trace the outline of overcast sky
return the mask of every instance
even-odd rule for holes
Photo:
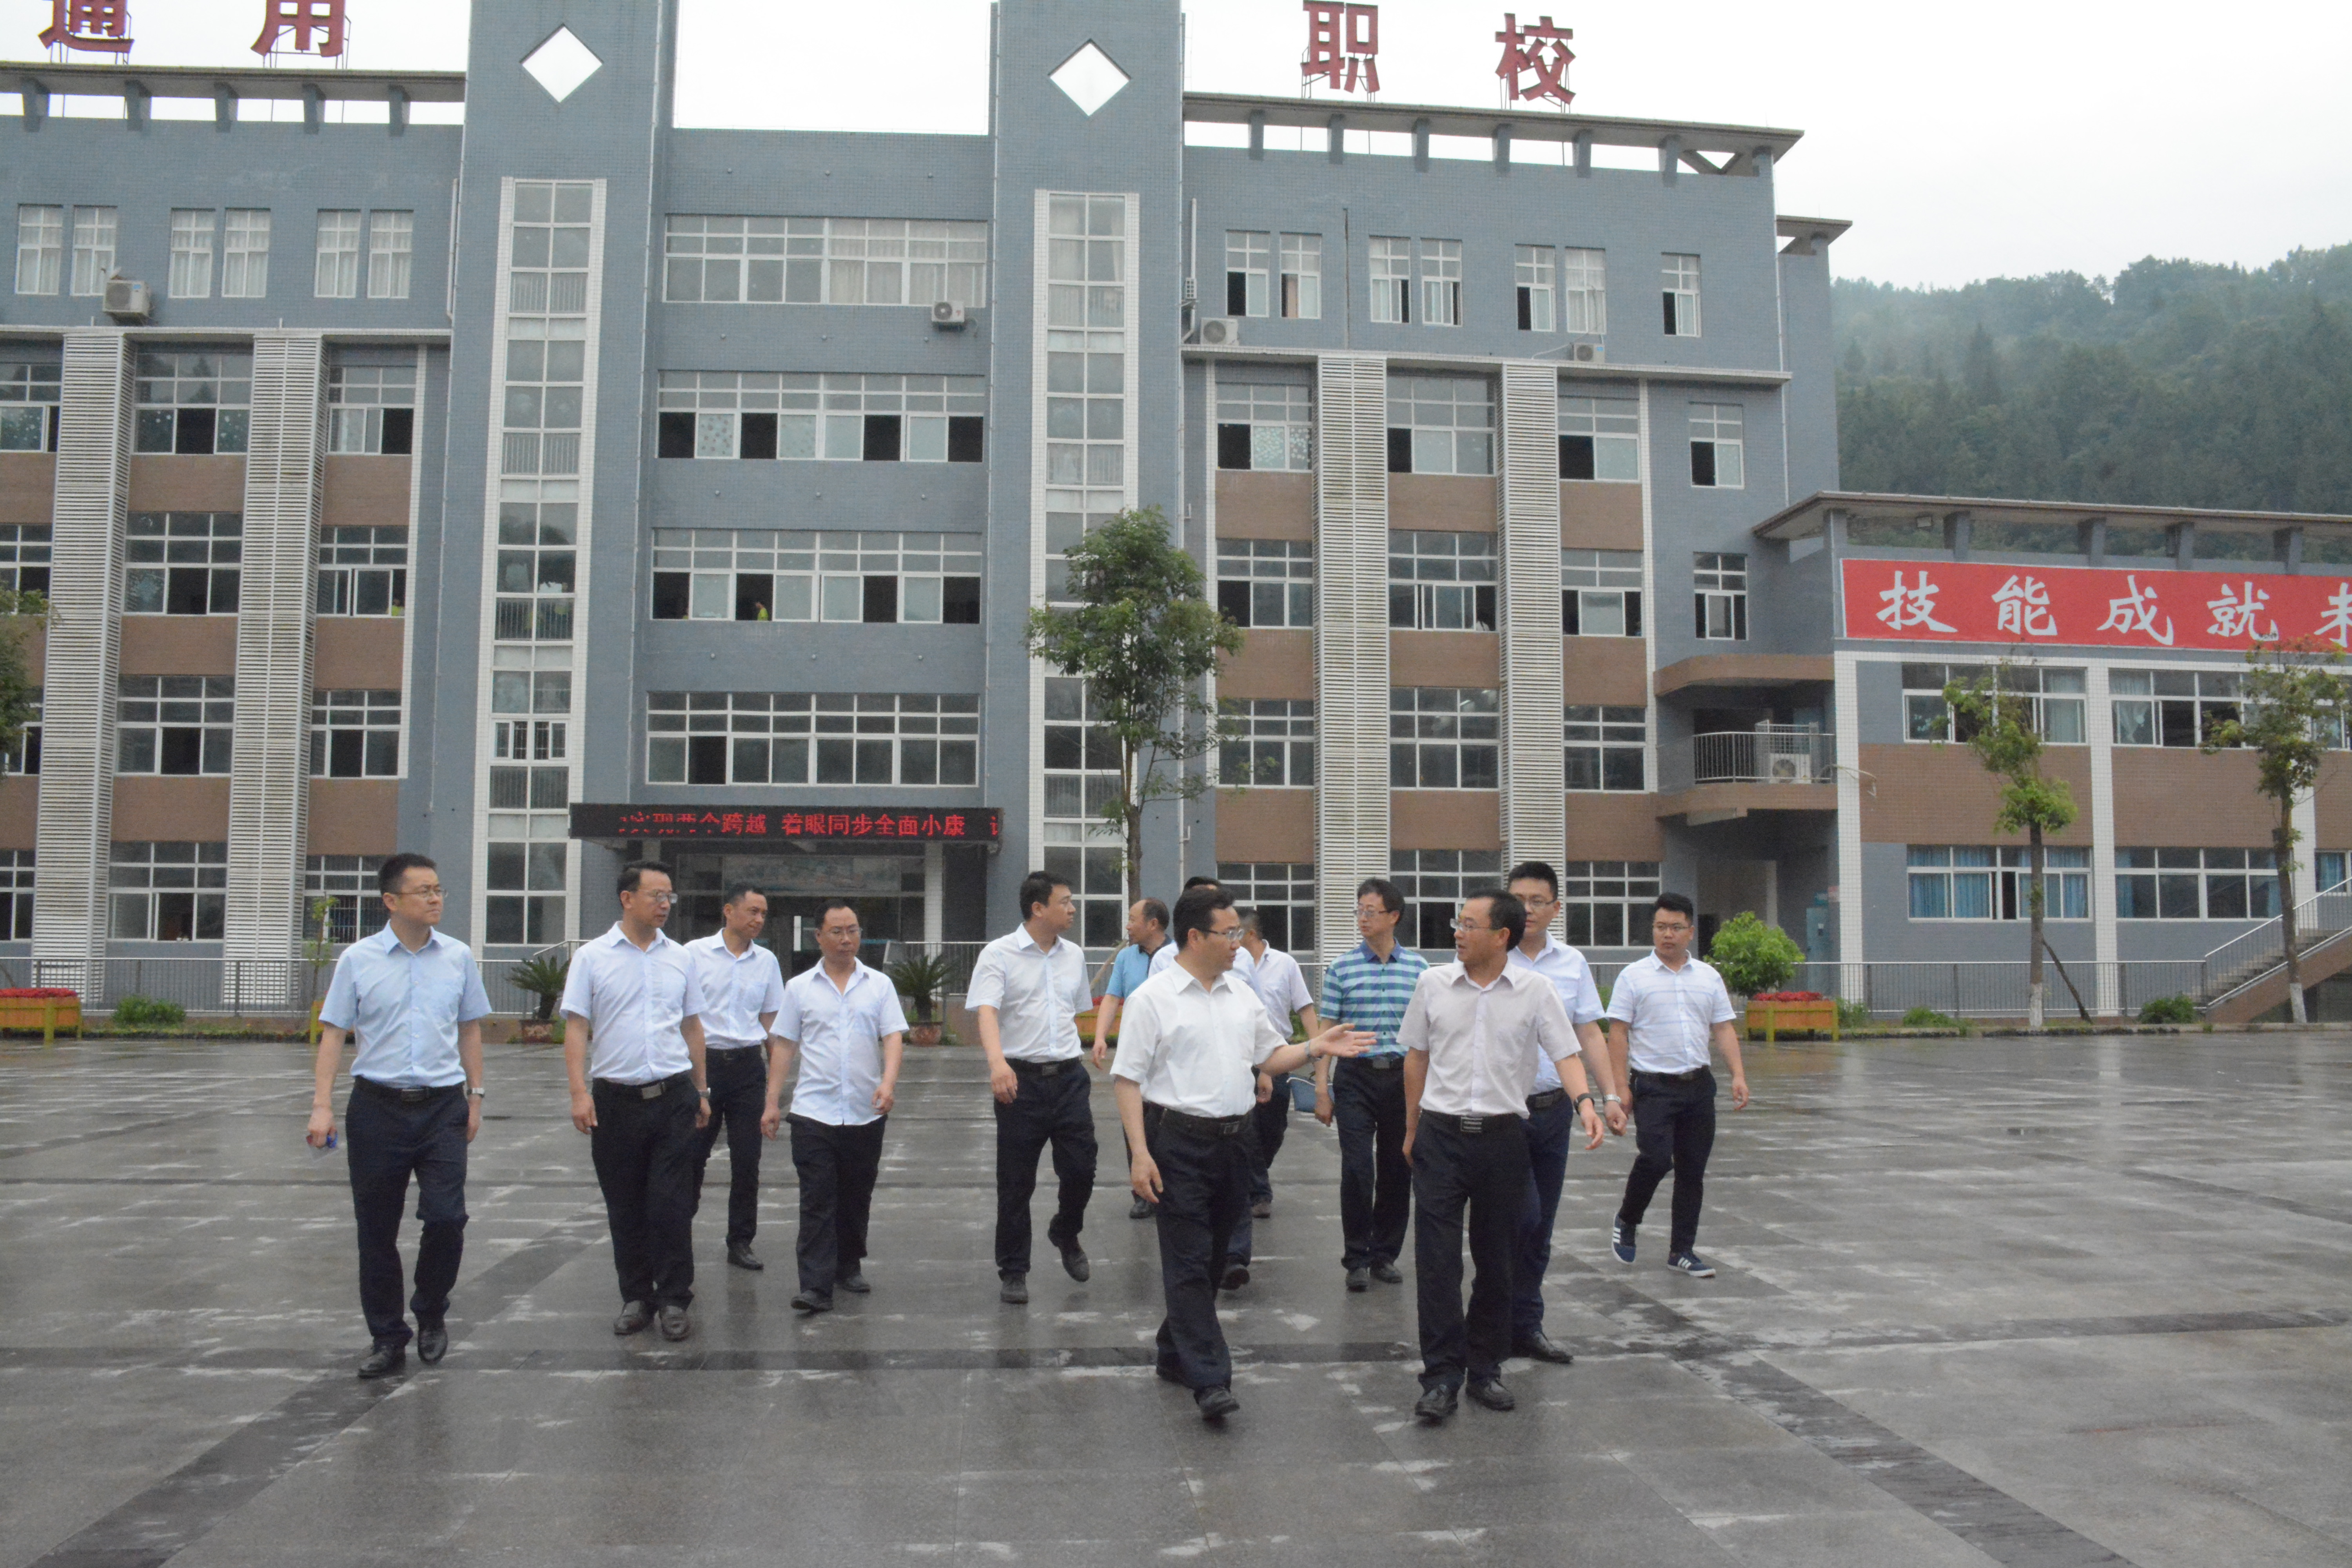
[[[1600,0],[1532,9],[1574,29],[1576,109],[1592,113],[1791,127],[1806,135],[1778,170],[1780,211],[1853,221],[1832,255],[1840,274],[1943,285],[2064,268],[2105,275],[2147,254],[2263,265],[2293,249],[2352,240],[2352,159],[2345,155],[2343,62],[2352,55],[2352,6],[2262,0],[2224,7],[2156,0],[2130,6],[2071,0],[1916,6],[1832,0],[1774,6],[1712,0]],[[987,0],[683,0],[678,119],[687,125],[984,131]],[[1496,106],[1501,5],[1481,0],[1387,0],[1381,5],[1383,94],[1389,101]],[[1188,86],[1277,96],[1297,93],[1305,19],[1296,0],[1188,0]],[[248,64],[264,0],[131,0],[138,61],[160,64]],[[457,68],[464,64],[465,0],[350,0],[356,67]],[[37,58],[49,0],[0,0],[0,57]]]

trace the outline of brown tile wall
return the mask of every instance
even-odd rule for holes
[[[1245,631],[1243,650],[1221,661],[1217,689],[1219,698],[1312,700],[1315,696],[1313,632],[1301,629],[1260,629]]]
[[[398,617],[359,617],[330,616],[314,619],[313,688],[320,689],[394,689],[402,687],[404,621]]]
[[[1563,481],[1561,485],[1562,542],[1565,547],[1583,549],[1639,550],[1643,547],[1642,521],[1642,489],[1639,484]]]
[[[1298,789],[1220,790],[1216,796],[1216,858],[1221,861],[1310,862],[1316,858],[1314,791]]]
[[[242,511],[245,493],[245,459],[241,457],[195,457],[149,455],[131,458],[129,507],[131,511],[194,510],[213,511]]]
[[[1499,793],[1491,791],[1396,791],[1391,794],[1391,842],[1395,849],[1500,849]]]
[[[1566,796],[1566,839],[1564,858],[1570,861],[1659,860],[1664,853],[1664,833],[1654,815],[1656,796],[1649,795],[1571,792]]]
[[[47,453],[0,453],[0,524],[46,524],[51,521],[55,476],[55,456]]]
[[[2000,785],[1966,745],[1863,744],[1858,764],[1863,773],[1861,828],[1865,842],[1916,844],[1962,844],[2023,843],[2023,836],[1997,835],[1990,825],[1999,809]],[[2053,747],[2045,752],[2045,773],[2066,784],[2079,809],[2073,826],[2050,837],[2049,843],[2089,846],[2090,767],[2088,747]],[[2117,766],[2118,817],[2121,821],[2122,770]]]
[[[30,849],[37,847],[37,779],[18,775],[0,779],[0,848]]]
[[[235,675],[237,617],[227,616],[133,616],[121,618],[121,672],[127,675]]]
[[[1217,531],[1221,537],[1312,540],[1315,510],[1315,481],[1312,474],[1216,471]]]
[[[310,782],[307,853],[320,855],[388,855],[397,851],[397,782],[386,780],[315,779]]]
[[[413,458],[404,456],[332,455],[323,458],[321,521],[327,526],[407,525]]]
[[[188,778],[132,775],[115,779],[112,837],[116,841],[173,841],[222,842],[228,837],[229,780],[226,777]]]
[[[2331,755],[2323,766],[2315,800],[2316,844],[2298,846],[2303,850],[2352,848],[2352,759],[2340,754]]]
[[[2116,748],[2113,753],[2116,841],[2118,847],[2268,847],[2275,816],[2267,797],[2256,794],[2256,763],[2251,754],[2241,752],[2209,756],[2185,748]],[[2316,847],[2336,847],[2325,842]]]
[[[1643,639],[1626,637],[1564,637],[1564,703],[1570,704],[1642,705],[1647,702],[1646,644]]]
[[[1499,685],[1499,637],[1492,633],[1403,631],[1391,631],[1391,682],[1393,687],[1468,687],[1494,689]]]
[[[1392,530],[1496,531],[1496,482],[1491,476],[1389,475],[1389,521]]]

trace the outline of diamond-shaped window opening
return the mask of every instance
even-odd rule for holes
[[[560,104],[601,68],[602,60],[566,26],[561,26],[520,63]]]
[[[1087,117],[1094,114],[1123,89],[1132,79],[1091,40],[1051,73],[1049,78]]]

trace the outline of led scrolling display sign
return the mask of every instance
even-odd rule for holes
[[[907,807],[809,805],[797,808],[697,808],[676,806],[574,804],[571,808],[571,837],[584,839],[660,839],[677,843],[719,843],[793,840],[993,844],[1001,838],[1003,812],[998,808],[912,809]]]
[[[1844,637],[1938,642],[2016,643],[2242,652],[2257,646],[2317,641],[2352,649],[2352,578],[2116,568],[2022,567],[1979,563],[1847,559],[1841,563]]]

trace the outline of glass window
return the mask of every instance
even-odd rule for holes
[[[1605,253],[1602,249],[1570,247],[1563,252],[1561,281],[1564,331],[1572,334],[1599,336],[1606,332],[1605,284]]]
[[[1612,482],[1638,482],[1641,476],[1639,402],[1627,398],[1562,395],[1559,400],[1559,470],[1562,479]]]
[[[1260,917],[1262,931],[1268,944],[1281,951],[1311,954],[1315,946],[1315,866],[1310,863],[1219,863],[1216,877],[1240,907],[1255,910]]]
[[[1497,536],[1484,532],[1391,530],[1390,536],[1389,580],[1389,625],[1399,629],[1493,631],[1496,626]]]
[[[1646,710],[1638,707],[1569,706],[1564,712],[1566,788],[1570,791],[1643,791],[1645,785]]]
[[[977,533],[903,533],[883,531],[817,533],[798,531],[654,530],[653,619],[828,621],[910,624],[978,625],[983,539]]]
[[[168,296],[174,299],[202,299],[211,297],[216,216],[212,209],[178,209],[170,214]]]
[[[1702,640],[1746,640],[1748,626],[1748,574],[1746,553],[1695,552],[1694,584],[1695,591],[1696,636]]]
[[[34,776],[40,774],[43,745],[43,727],[40,721],[45,702],[45,688],[34,687],[28,695],[33,713],[16,742],[0,752],[0,773]]]
[[[1407,237],[1372,237],[1370,240],[1370,320],[1376,323],[1405,324],[1412,320],[1412,241]]]
[[[193,455],[243,454],[247,448],[252,377],[251,353],[142,351],[138,355],[134,450],[142,453]]]
[[[328,942],[340,945],[348,944],[382,929],[389,917],[380,895],[380,873],[385,856],[325,856],[313,855],[305,857],[305,933],[318,929],[310,913],[322,899],[328,903],[324,933]]]
[[[1397,788],[1444,789],[1496,789],[1499,784],[1499,699],[1494,689],[1401,688],[1391,691],[1391,786]]]
[[[1643,634],[1642,602],[1643,557],[1640,551],[1562,550],[1562,630],[1564,636],[1640,637]]]
[[[2010,666],[2002,676],[2006,690],[2022,696],[2029,704],[2030,721],[2043,740],[2054,744],[2085,743],[2086,676],[2081,668]],[[1969,741],[1975,731],[1969,725],[1956,726],[1942,696],[1947,684],[1988,680],[1999,667],[1906,662],[1901,666],[1906,740],[1915,742]]]
[[[1317,320],[1320,318],[1320,280],[1321,235],[1310,234],[1285,234],[1280,236],[1279,314],[1286,319]]]
[[[2200,746],[2217,725],[2241,718],[2243,685],[2235,671],[2200,671],[2178,669],[2117,670],[2110,672],[2115,744],[2192,749]]]
[[[413,451],[416,372],[415,365],[337,364],[331,369],[328,397],[330,406],[329,451],[332,454],[408,455]]]
[[[1303,384],[1229,381],[1221,376],[1218,383],[1216,414],[1218,467],[1222,469],[1307,472],[1312,469],[1312,389]]]
[[[572,638],[576,565],[578,508],[575,501],[501,500],[499,507],[494,635],[500,641],[570,642]]]
[[[0,585],[13,592],[45,595],[48,592],[51,554],[51,524],[5,524],[0,526]]]
[[[2117,847],[2116,881],[2117,913],[2121,919],[2238,921],[2273,919],[2279,914],[2277,862],[2271,849]]]
[[[240,513],[133,513],[128,518],[123,614],[234,615],[238,609],[241,573],[242,517]]]
[[[32,937],[35,903],[36,851],[28,849],[0,850],[0,940],[27,941]]]
[[[649,694],[647,780],[655,784],[743,784],[970,785],[977,782],[979,699],[969,695],[672,692]]]
[[[235,681],[229,677],[163,676],[124,676],[118,679],[118,774],[226,775],[231,770],[235,707]]]
[[[1517,246],[1515,268],[1518,330],[1525,331],[1549,332],[1556,329],[1555,255],[1550,246]]]
[[[358,210],[320,210],[317,216],[314,295],[323,299],[355,299],[358,289],[362,212]]]
[[[1700,331],[1700,258],[1695,255],[1667,253],[1663,258],[1662,274],[1663,287],[1664,332],[1669,336],[1698,336]]]
[[[71,280],[70,291],[74,296],[102,297],[108,279],[115,273],[118,209],[110,206],[73,208]]]
[[[851,461],[981,462],[986,398],[984,378],[891,374],[663,372],[657,399],[657,457]]]
[[[224,298],[265,299],[268,292],[271,213],[267,209],[231,209],[226,211],[221,291]]]
[[[117,842],[111,844],[110,858],[110,936],[120,941],[219,941],[223,936],[227,853],[226,842]]]
[[[2023,847],[1911,847],[1907,848],[1909,912],[1913,919],[2031,920],[2030,850]],[[2089,919],[2089,852],[2085,847],[2045,847],[2045,920]]]
[[[1221,613],[1240,627],[1305,628],[1314,625],[1313,544],[1306,541],[1222,539],[1218,540],[1218,603]]]
[[[403,211],[376,211],[370,214],[368,296],[373,299],[403,300],[409,298],[412,274],[414,235],[414,213]]]
[[[65,234],[65,209],[58,205],[20,205],[17,209],[18,238],[15,292],[24,295],[54,295],[59,290],[63,263]]]
[[[1487,475],[1494,471],[1495,408],[1492,384],[1483,376],[1391,374],[1388,381],[1388,471],[1430,474]]]
[[[988,226],[986,223],[889,219],[669,215],[666,230],[665,298],[671,302],[774,302],[929,306],[949,300],[972,309],[987,303]]]
[[[1398,926],[1398,940],[1421,950],[1452,952],[1454,939],[1452,926],[1463,901],[1472,893],[1501,885],[1501,854],[1493,850],[1392,850],[1391,877],[1405,901],[1404,918]]]
[[[1273,237],[1267,233],[1228,231],[1226,235],[1226,286],[1224,315],[1236,316],[1269,316],[1272,302]]]
[[[1653,902],[1661,889],[1658,863],[1633,862],[1567,863],[1560,868],[1560,914],[1555,931],[1564,942],[1581,948],[1596,947],[1646,946]]]
[[[42,452],[53,449],[61,389],[60,364],[0,360],[0,451]]]
[[[408,529],[399,525],[326,527],[320,530],[315,613],[320,616],[399,616],[404,614]]]
[[[1420,244],[1423,319],[1426,325],[1457,327],[1463,324],[1463,269],[1462,241],[1423,238]]]
[[[400,773],[401,699],[399,690],[338,690],[315,691],[311,713],[310,771],[313,777],[395,777]]]
[[[1314,784],[1315,702],[1311,700],[1221,700],[1220,784],[1235,786],[1309,788]]]
[[[1744,488],[1744,445],[1742,437],[1742,410],[1738,405],[1694,403],[1689,406],[1691,480],[1696,488]]]

